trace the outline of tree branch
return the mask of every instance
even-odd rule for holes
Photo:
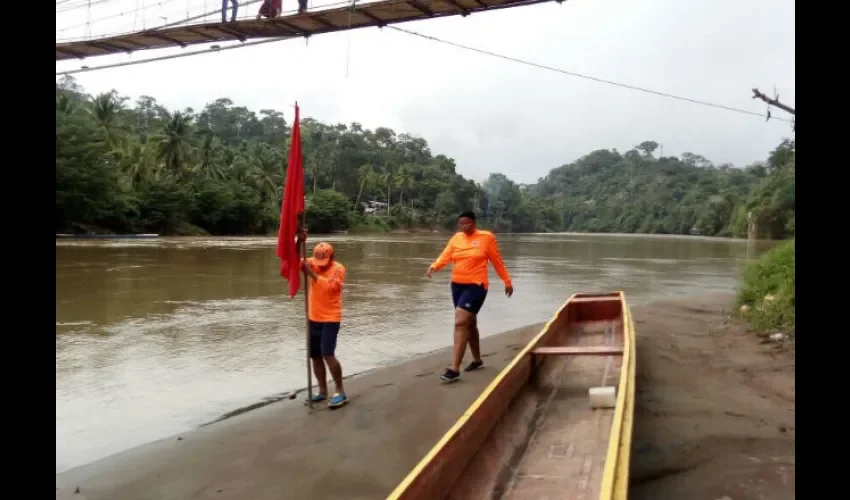
[[[775,98],[770,98],[768,97],[757,89],[753,88],[752,90],[753,94],[753,99],[759,99],[765,102],[769,105],[779,108],[795,116],[795,109],[780,102],[778,94]]]

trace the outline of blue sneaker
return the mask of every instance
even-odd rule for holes
[[[343,393],[335,393],[331,398],[329,402],[328,406],[332,408],[341,406],[347,403],[347,396]]]
[[[314,402],[319,402],[323,401],[327,399],[327,396],[322,394],[314,394],[312,397],[311,401]]]

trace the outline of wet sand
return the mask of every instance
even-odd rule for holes
[[[635,326],[638,335],[635,427],[631,460],[630,500],[695,499],[782,500],[795,498],[795,359],[792,351],[775,352],[773,345],[762,344],[739,323],[728,320],[723,310],[728,308],[732,297],[708,297],[699,299],[659,303],[634,309]]]
[[[126,451],[56,476],[57,497],[81,500],[116,499],[322,499],[326,498],[383,499],[438,440],[485,387],[541,327],[537,325],[482,339],[485,368],[463,376],[461,383],[442,385],[437,377],[449,358],[448,349],[355,377],[345,382],[351,401],[345,408],[331,411],[319,404],[311,413],[299,399],[279,401],[189,432]],[[720,296],[659,303],[633,308],[638,336],[638,398],[632,466],[632,498],[719,498],[726,494],[736,500],[752,498],[794,499],[794,362],[791,354],[774,355],[722,314],[732,297]]]

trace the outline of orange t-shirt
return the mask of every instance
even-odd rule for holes
[[[498,275],[507,286],[511,286],[511,278],[503,262],[495,237],[491,232],[483,230],[476,230],[473,234],[468,236],[462,232],[458,232],[451,238],[443,251],[432,265],[433,269],[438,271],[451,262],[453,262],[452,281],[461,284],[478,284],[487,289],[489,284],[488,277],[488,261],[492,263]]]
[[[308,316],[311,321],[318,322],[341,322],[342,314],[342,293],[346,270],[344,266],[335,260],[324,270],[313,264],[313,258],[306,258],[307,263],[318,276],[318,280],[314,280],[308,277],[309,289],[309,309]]]

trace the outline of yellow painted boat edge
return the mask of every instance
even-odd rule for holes
[[[449,430],[444,435],[440,440],[410,472],[387,498],[387,500],[398,500],[412,482],[433,459],[447,443],[460,429],[469,418],[495,390],[498,385],[519,363],[523,357],[529,354],[532,349],[548,331],[569,303],[577,294],[573,294],[568,298],[546,323],[541,330],[514,358],[494,379],[474,402],[468,408]]]
[[[619,292],[623,309],[622,317],[624,332],[624,355],[620,374],[619,391],[608,445],[599,498],[601,500],[625,500],[628,496],[628,485],[634,406],[635,382],[635,358],[636,354],[634,325],[632,320],[630,308],[623,292]]]

